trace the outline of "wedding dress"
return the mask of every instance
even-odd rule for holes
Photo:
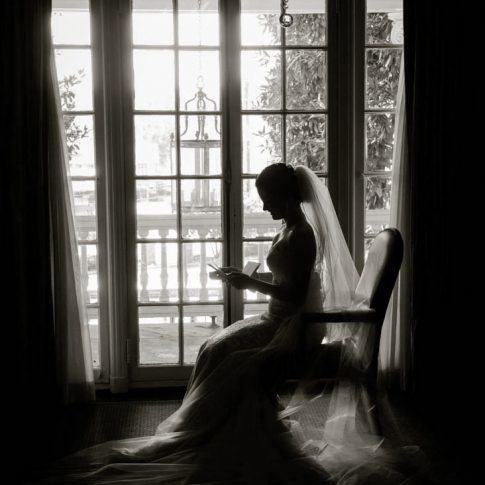
[[[297,167],[300,189],[305,196],[303,209],[316,234],[318,254],[305,303],[300,306],[271,297],[267,312],[234,323],[211,337],[201,346],[185,396],[179,409],[159,425],[154,436],[108,442],[83,450],[60,460],[41,483],[154,484],[279,484],[283,485],[336,483],[342,485],[416,483],[416,460],[414,450],[391,452],[382,446],[382,438],[371,433],[372,424],[358,417],[358,404],[365,392],[362,386],[346,382],[315,395],[308,395],[304,380],[286,403],[275,403],[272,384],[277,381],[284,362],[301,351],[303,343],[300,318],[302,313],[319,311],[329,306],[366,303],[356,301],[354,292],[358,276],[345,243],[327,191],[310,170]],[[361,348],[370,345],[370,335],[365,326],[329,326],[323,334],[313,337],[330,341],[347,339],[349,352],[343,354],[341,365],[362,367],[373,350]],[[287,279],[288,246],[284,226],[267,254],[267,262],[275,282],[283,283]]]

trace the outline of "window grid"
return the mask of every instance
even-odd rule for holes
[[[175,184],[175,218],[176,236],[168,238],[140,238],[137,234],[135,241],[138,248],[146,244],[173,244],[177,246],[177,266],[178,284],[176,300],[172,299],[153,301],[141,301],[138,296],[137,306],[140,314],[144,308],[158,307],[162,313],[164,308],[177,309],[177,314],[170,316],[178,322],[178,342],[179,348],[177,362],[170,362],[169,365],[188,365],[184,353],[188,344],[184,343],[185,326],[188,318],[198,319],[189,308],[199,309],[202,314],[213,309],[215,305],[220,305],[220,315],[224,302],[222,298],[197,301],[190,300],[186,289],[187,279],[186,263],[188,263],[186,256],[191,248],[200,243],[201,254],[207,249],[210,244],[222,245],[224,240],[222,232],[220,237],[189,237],[184,234],[184,216],[188,217],[189,213],[183,211],[182,187],[183,181],[217,181],[222,192],[223,171],[221,167],[217,174],[189,174],[182,173],[182,164],[181,145],[184,141],[181,132],[181,123],[185,121],[186,117],[194,116],[206,116],[206,120],[210,120],[215,116],[219,116],[219,129],[222,133],[222,111],[220,107],[221,96],[219,89],[217,109],[209,109],[197,110],[185,109],[184,105],[187,100],[181,100],[180,77],[180,52],[214,52],[221,56],[220,43],[214,46],[202,45],[181,45],[179,31],[179,0],[172,0],[172,17],[174,37],[172,44],[164,45],[132,44],[132,51],[149,50],[171,50],[174,55],[174,108],[164,110],[156,109],[150,110],[133,108],[133,117],[158,115],[167,116],[173,116],[175,121],[173,144],[175,159],[175,172],[168,175],[143,175],[135,172],[134,182],[163,180],[170,181]],[[200,279],[207,278],[207,272],[206,265],[201,265]],[[222,137],[218,144],[221,151]],[[139,354],[139,364],[143,364],[141,360]],[[140,272],[139,265],[137,271],[138,276]],[[222,217],[218,218],[222,225]],[[185,143],[190,146],[190,141]]]
[[[372,178],[378,178],[390,183],[392,179],[392,167],[388,170],[369,170],[367,161],[368,153],[367,128],[367,122],[364,122],[364,128],[366,133],[365,138],[365,160],[363,174],[364,186],[364,218],[366,222],[364,226],[364,259],[365,259],[374,239],[378,232],[388,226],[389,221],[381,225],[379,230],[367,229],[369,225],[367,220],[370,213],[367,206],[367,183]],[[367,28],[366,29],[366,40],[364,45],[366,69],[367,71],[367,52],[383,50],[390,51],[395,51],[402,55],[403,51],[403,44],[397,43],[381,43],[383,42],[368,43]],[[387,115],[393,117],[394,121],[396,112],[395,107],[395,99],[392,107],[381,108],[373,106],[369,107],[367,100],[367,92],[365,95],[366,100],[364,110],[364,119],[367,120],[369,116],[376,115]],[[366,23],[368,19],[368,14],[366,11]],[[367,4],[371,3],[368,0]]]
[[[322,44],[314,45],[288,45],[286,42],[286,30],[280,26],[281,45],[241,45],[241,53],[260,50],[267,51],[280,52],[281,58],[281,64],[280,68],[281,76],[281,109],[266,109],[262,110],[254,109],[246,109],[241,106],[241,116],[256,115],[279,115],[281,118],[281,161],[287,164],[287,115],[310,115],[314,114],[325,115],[326,119],[326,123],[325,134],[326,138],[325,143],[327,163],[325,171],[319,171],[315,173],[327,183],[328,171],[328,103],[325,99],[325,107],[321,109],[293,109],[287,107],[287,53],[293,51],[298,51],[302,50],[322,52],[325,54],[325,69],[327,69],[328,63],[328,47]],[[266,310],[269,297],[262,294],[258,293],[251,299],[251,293],[245,290],[243,299],[244,317],[254,315]],[[272,242],[272,237],[251,237],[245,236],[243,231],[242,243],[243,249],[243,259],[245,254],[244,247],[250,242],[266,243]],[[244,184],[250,181],[254,184],[257,176],[243,170],[241,178],[242,190],[244,194]],[[263,266],[263,261],[260,261],[262,264],[258,271],[264,271]],[[246,224],[243,217],[243,225]]]
[[[93,365],[99,375],[101,363],[99,330],[100,326],[99,275],[99,237],[97,223],[98,216],[96,162],[95,149],[95,118],[93,93],[91,89],[90,96],[90,103],[91,109],[76,109],[74,104],[71,109],[66,109],[66,101],[63,101],[62,114],[64,118],[65,133],[68,140],[69,154],[69,166],[72,162],[71,150],[75,150],[74,145],[80,140],[69,136],[69,130],[72,125],[77,126],[73,120],[69,125],[67,119],[78,117],[90,117],[92,121],[92,129],[86,131],[91,131],[92,137],[93,175],[71,175],[72,168],[68,171],[74,203],[73,210],[81,274],[81,283],[85,298],[84,305],[86,309],[89,327]],[[76,95],[75,91],[69,91],[67,77],[79,75],[78,83],[71,84],[71,88],[80,83],[82,76],[89,76],[90,72],[82,75],[79,71],[66,74],[61,78],[61,71],[62,67],[57,59],[62,56],[62,52],[77,51],[89,53],[90,66],[92,74],[92,43],[74,43],[56,42],[54,34],[60,33],[59,28],[63,29],[61,21],[53,30],[53,45],[58,75],[59,89],[61,99],[68,94],[72,93],[71,103],[75,102]],[[75,191],[74,186],[77,182],[92,182],[94,191],[93,214],[79,215],[76,210],[76,195],[80,193]],[[52,19],[54,22],[56,14],[61,17],[70,13],[89,12],[88,2],[84,7],[65,10],[61,4],[57,6],[54,2]],[[90,248],[94,249],[94,263],[95,271],[94,282],[95,290],[90,290],[90,268],[93,264],[93,252]],[[93,79],[90,75],[89,83],[93,86]],[[90,234],[93,230],[96,235],[94,238]],[[63,82],[65,87],[60,87]]]
[[[229,263],[229,260],[238,262],[243,259],[239,247],[242,243],[261,242],[269,243],[270,237],[248,237],[248,235],[244,236],[239,232],[243,230],[236,227],[239,224],[242,227],[244,211],[237,208],[240,198],[240,179],[238,172],[242,166],[239,157],[227,147],[224,147],[227,155],[222,156],[224,164],[221,177],[202,176],[203,175],[189,176],[180,172],[180,125],[178,121],[185,115],[198,115],[197,111],[181,111],[178,104],[169,110],[133,109],[132,115],[167,115],[174,116],[177,121],[174,128],[176,132],[175,139],[178,140],[174,147],[179,168],[175,177],[165,175],[130,174],[131,169],[126,168],[126,173],[130,174],[129,182],[175,180],[178,189],[176,194],[178,211],[176,217],[177,237],[172,239],[163,238],[147,240],[136,237],[136,226],[133,231],[133,221],[130,220],[130,216],[124,218],[124,212],[127,207],[129,212],[134,202],[133,194],[131,194],[131,188],[126,188],[126,199],[127,205],[121,204],[119,210],[117,205],[112,206],[116,208],[105,207],[104,186],[106,185],[108,190],[113,186],[110,182],[114,170],[121,173],[116,169],[122,165],[120,153],[128,147],[127,154],[133,145],[133,140],[130,140],[130,129],[124,130],[110,130],[105,135],[102,126],[104,126],[104,112],[99,108],[104,104],[98,101],[95,102],[98,115],[97,140],[100,146],[96,148],[97,163],[100,169],[98,177],[76,175],[75,182],[91,182],[93,181],[101,183],[95,188],[99,195],[99,207],[96,207],[97,217],[100,218],[97,234],[95,239],[83,241],[83,246],[87,251],[89,248],[100,245],[103,252],[100,257],[107,260],[105,252],[110,252],[112,247],[105,244],[106,234],[104,232],[106,223],[115,224],[115,232],[112,227],[106,229],[116,243],[119,242],[119,249],[115,249],[115,256],[119,253],[119,259],[124,259],[125,255],[123,250],[126,232],[124,234],[123,223],[125,221],[129,230],[128,237],[135,235],[129,243],[127,243],[129,250],[126,264],[128,266],[126,281],[120,281],[116,278],[113,281],[108,281],[109,275],[121,276],[115,272],[113,274],[113,266],[109,270],[108,265],[100,267],[100,277],[106,280],[101,282],[101,292],[106,291],[102,287],[110,287],[120,297],[109,302],[101,295],[106,304],[114,305],[111,309],[114,317],[110,318],[110,325],[123,327],[126,323],[124,320],[123,301],[121,301],[124,294],[123,290],[127,285],[129,290],[129,313],[131,315],[125,319],[130,322],[136,321],[136,316],[133,316],[134,308],[137,306],[136,289],[134,294],[131,281],[134,279],[136,288],[137,270],[133,270],[132,265],[136,266],[135,255],[136,245],[145,243],[173,243],[179,246],[177,269],[179,275],[183,274],[182,245],[204,241],[213,243],[221,242],[222,238],[184,240],[182,237],[182,216],[180,208],[182,204],[180,186],[187,179],[213,179],[224,180],[223,188],[230,187],[229,178],[233,183],[232,190],[225,190],[221,201],[225,204],[228,200],[231,200],[231,206],[236,208],[236,222],[232,222],[233,212],[224,214],[223,235],[228,244],[228,249],[225,248],[227,258],[222,262]],[[175,103],[179,103],[179,89],[178,76],[179,76],[178,62],[179,53],[193,50],[208,52],[219,49],[213,46],[187,46],[178,45],[178,25],[175,16],[172,20],[174,24],[174,41],[170,44],[146,45],[145,43],[134,45],[127,34],[127,28],[123,23],[130,11],[130,0],[122,0],[116,6],[111,6],[103,2],[93,2],[93,23],[96,26],[93,32],[95,34],[94,42],[69,45],[59,42],[55,46],[57,49],[72,50],[72,49],[91,49],[93,43],[97,71],[93,73],[96,78],[96,86],[102,86],[106,78],[109,86],[115,86],[102,96],[108,96],[114,107],[108,108],[109,114],[115,113],[107,123],[118,128],[117,120],[123,119],[125,127],[130,124],[130,110],[123,111],[127,114],[125,117],[121,116],[121,110],[116,107],[119,95],[125,104],[128,96],[125,91],[130,91],[131,96],[129,73],[124,70],[124,65],[127,64],[126,59],[130,59],[130,49],[145,49],[146,51],[162,50],[172,50],[176,54],[177,67],[175,70],[175,88],[176,91]],[[359,37],[354,44],[344,35],[338,38],[343,40],[342,53],[337,45],[336,34],[338,30],[340,36],[342,29],[344,34],[352,33],[352,27],[347,27],[346,21],[349,21],[353,14],[346,7],[344,3],[339,5],[336,2],[328,2],[330,17],[327,17],[327,41],[330,46],[286,45],[285,39],[281,39],[281,45],[254,45],[236,46],[236,37],[240,37],[233,34],[237,30],[234,27],[237,24],[239,9],[237,5],[234,7],[232,2],[221,2],[221,13],[223,13],[220,23],[228,22],[232,30],[228,33],[226,32],[225,42],[231,36],[235,38],[230,40],[230,50],[225,43],[221,45],[221,50],[229,54],[225,59],[230,61],[235,58],[239,52],[246,52],[250,50],[278,51],[282,53],[282,63],[287,61],[287,54],[298,50],[317,50],[323,51],[326,57],[326,62],[328,66],[329,58],[328,55],[330,50],[332,55],[331,62],[333,63],[332,76],[335,76],[329,81],[334,83],[332,92],[335,94],[337,90],[335,88],[338,80],[343,94],[327,100],[327,104],[323,110],[297,110],[286,106],[286,96],[283,96],[282,103],[284,103],[282,110],[264,110],[264,111],[246,109],[241,113],[244,115],[275,114],[283,117],[295,114],[322,114],[328,116],[329,113],[334,118],[334,114],[337,113],[343,97],[351,99],[352,89],[344,84],[353,74],[351,72],[354,65],[349,60],[349,71],[337,69],[336,57],[340,66],[343,57],[345,58],[346,49],[358,55],[357,70],[361,70],[365,63],[360,61],[361,56],[365,61],[365,56],[362,50],[379,48],[392,49],[392,48],[401,48],[399,45],[365,44],[362,34],[362,39]],[[362,170],[359,165],[354,178],[349,169],[348,177],[345,171],[338,173],[339,177],[334,177],[338,158],[338,166],[342,160],[339,151],[334,147],[342,145],[345,149],[347,142],[351,142],[353,138],[361,136],[358,133],[353,135],[345,132],[345,127],[353,123],[337,124],[335,118],[331,129],[331,164],[330,176],[332,185],[332,196],[336,195],[344,200],[346,194],[344,189],[344,198],[340,193],[342,187],[348,183],[349,187],[356,179],[358,199],[353,201],[353,205],[349,211],[350,217],[357,212],[356,218],[360,220],[358,230],[348,232],[359,241],[357,244],[362,244],[361,234],[363,234],[364,216],[361,217],[360,212],[364,213],[362,201],[365,201],[365,194],[363,198],[360,186],[363,185],[362,176],[381,175],[381,172]],[[221,115],[221,128],[231,135],[230,143],[234,143],[239,146],[239,121],[235,121],[236,116],[228,116],[223,120],[222,113],[228,111],[231,115],[239,111],[236,103],[241,97],[233,94],[238,92],[238,76],[239,66],[233,70],[236,74],[224,72],[223,75],[234,82],[230,89],[234,96],[234,100],[225,100],[222,97],[220,110],[206,110],[204,113],[208,115]],[[153,307],[161,307],[168,308],[169,305],[176,306],[181,317],[183,313],[191,309],[195,312],[198,306],[218,305],[222,301],[195,302],[193,301],[183,301],[179,298],[178,303],[153,301],[141,303],[140,307],[155,310]],[[364,117],[370,114],[385,114],[393,110],[364,107],[365,92],[362,95],[356,92],[355,104],[358,105],[358,116],[349,115],[351,123],[355,118],[361,120],[364,112]],[[109,356],[110,363],[116,359],[124,358],[123,351],[127,348],[123,339],[123,333],[109,327],[110,339],[116,339],[118,335],[121,335],[120,345],[115,342],[115,348],[110,350],[114,353]],[[174,375],[182,376],[182,374],[176,374],[171,369],[170,372],[162,372],[164,370],[160,368],[152,370],[148,369],[146,375],[150,378],[141,377],[141,381],[151,379],[154,381],[164,376],[172,380]],[[357,23],[356,29],[365,28],[365,3],[361,11],[359,6],[358,15],[355,16]],[[258,300],[247,302],[245,314],[259,313]],[[239,305],[241,302],[235,300],[238,298],[237,292],[229,292],[231,298],[225,302],[224,312],[229,305],[232,309],[234,304]],[[117,93],[117,69],[123,67],[122,93]],[[108,154],[106,180],[104,180],[104,166],[101,161],[104,157],[103,150],[107,149],[113,155],[111,160]],[[346,207],[344,203],[341,210],[341,201],[336,197],[335,201],[338,211],[340,207],[339,218],[343,214],[346,217]],[[125,56],[115,56],[109,60],[112,52],[116,53],[121,39],[124,46],[120,50]],[[71,114],[93,116],[94,110],[78,110]],[[284,135],[280,143],[286,143],[286,118],[282,119],[283,133]],[[252,183],[255,177],[255,173],[242,174],[243,184],[245,180],[250,179]],[[119,364],[115,364],[114,376],[123,375],[122,367]],[[102,310],[106,312],[106,343],[108,342],[107,322],[108,323],[107,308],[102,306]],[[328,166],[326,167],[326,172],[318,173],[319,176],[325,179],[328,177]],[[354,158],[360,158],[360,147],[364,145],[361,141],[358,142],[358,152]],[[134,382],[141,376],[141,373],[131,375],[130,379]],[[106,29],[107,32],[112,30],[114,34],[100,33],[105,30],[101,27],[115,27]],[[124,185],[116,179],[115,187],[121,188]],[[345,17],[343,22],[337,21],[336,8],[340,18]],[[114,213],[114,219],[119,215],[123,215],[120,221],[111,219]],[[106,48],[101,45],[100,37],[103,36],[103,42],[106,42]],[[95,15],[101,11],[109,13],[109,15]],[[286,150],[282,153],[282,160],[286,160]],[[358,131],[365,133],[364,124]],[[286,83],[283,81],[281,89],[286,89]],[[183,318],[179,318],[179,325],[181,329]],[[117,14],[121,12],[124,16],[121,20]],[[229,161],[237,162],[229,168]],[[364,163],[361,158],[358,163],[363,167]],[[179,2],[176,0],[173,3],[176,8]],[[178,288],[179,296],[184,289]],[[327,125],[326,134],[328,138],[329,129]],[[123,133],[129,141],[123,140]],[[93,304],[97,310],[100,304]],[[117,37],[117,29],[122,33]],[[180,347],[183,348],[183,341],[180,341]],[[134,335],[130,329],[130,334],[133,339]],[[116,197],[112,198],[116,203],[118,200]],[[365,239],[372,240],[373,235]],[[100,54],[104,53],[103,62]],[[364,85],[364,79],[359,84]],[[230,318],[229,321],[234,321],[235,318]],[[236,315],[239,307],[236,306]],[[230,15],[224,16],[228,11]],[[221,35],[225,35],[221,29]],[[231,179],[230,170],[233,174]],[[238,5],[240,2],[233,2]],[[106,195],[113,191],[108,191]],[[114,259],[110,257],[112,263]],[[113,147],[108,146],[111,143]],[[353,242],[355,247],[355,238]],[[116,60],[119,57],[121,60]]]

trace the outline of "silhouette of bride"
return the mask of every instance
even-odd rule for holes
[[[349,384],[332,389],[331,395],[308,396],[302,383],[284,406],[277,398],[274,390],[286,362],[302,352],[304,337],[300,317],[303,312],[320,311],[326,307],[357,305],[362,302],[353,301],[358,275],[342,234],[327,188],[310,169],[277,163],[266,167],[256,179],[256,187],[266,210],[277,220],[284,220],[281,229],[274,238],[266,260],[271,273],[259,273],[251,277],[234,268],[224,267],[223,280],[235,288],[257,291],[270,296],[268,309],[265,313],[238,321],[209,338],[201,347],[182,403],[179,409],[159,425],[154,436],[103,443],[69,456],[57,463],[55,472],[42,483],[238,484],[313,484],[402,483],[406,478],[395,465],[395,457],[381,450],[382,438],[373,435],[365,425],[357,422],[356,403],[362,390]],[[367,366],[372,350],[365,325],[357,325],[338,331],[328,324],[324,334],[316,334],[310,338],[331,340],[346,339],[354,344],[346,346],[348,354],[342,361],[351,366]]]

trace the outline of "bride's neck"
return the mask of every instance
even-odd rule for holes
[[[301,223],[305,221],[306,219],[301,207],[297,207],[294,211],[289,212],[283,220],[284,220],[285,225],[287,228],[292,227]]]

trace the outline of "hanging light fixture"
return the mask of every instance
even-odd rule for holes
[[[282,27],[286,28],[290,27],[293,23],[293,16],[290,14],[286,12],[286,11],[288,7],[288,0],[281,0],[281,14],[279,18],[279,22]]]

